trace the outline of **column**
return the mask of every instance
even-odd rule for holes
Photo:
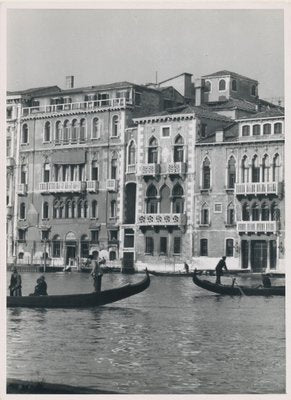
[[[250,269],[251,269],[251,245],[252,241],[250,240],[248,240],[248,263],[247,268]]]

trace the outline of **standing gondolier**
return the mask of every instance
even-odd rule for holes
[[[22,285],[21,276],[18,272],[16,267],[14,266],[12,271],[13,271],[11,276],[9,290],[10,288],[10,296],[22,296]]]
[[[221,279],[220,279],[223,274],[223,269],[228,270],[225,262],[226,258],[224,255],[218,263],[216,267],[216,284],[221,284]]]
[[[101,291],[101,287],[103,272],[101,266],[101,264],[105,264],[106,262],[105,258],[100,259],[97,251],[94,251],[92,255],[92,263],[91,261],[92,266],[92,270],[91,274],[94,280],[94,287],[96,292],[100,292]]]

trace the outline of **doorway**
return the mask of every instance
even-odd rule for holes
[[[76,245],[74,244],[67,244],[66,247],[66,265],[75,265],[76,249]]]
[[[251,241],[251,267],[253,272],[260,272],[264,271],[267,267],[267,252],[268,254],[267,247],[267,242],[265,241]]]
[[[123,261],[122,272],[129,273],[133,273],[134,271],[134,253],[132,252],[124,252],[123,255]]]

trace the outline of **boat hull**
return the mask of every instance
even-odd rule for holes
[[[199,279],[196,272],[194,272],[193,279],[193,283],[202,288],[217,294],[225,295],[238,296],[244,295],[249,296],[285,296],[285,286],[275,286],[268,288],[261,287],[261,288],[256,287],[238,286],[225,285],[213,283],[209,281],[205,280]]]
[[[98,293],[94,292],[85,294],[79,294],[39,296],[25,296],[17,297],[7,296],[7,307],[12,308],[18,307],[35,308],[84,308],[100,306],[112,303],[126,298],[144,291],[150,284],[150,279],[148,273],[143,280],[134,284],[128,284],[118,288],[102,291]]]
[[[168,276],[175,277],[179,276],[186,277],[192,277],[193,275],[193,273],[175,272],[159,272],[148,270],[149,274],[153,275],[154,276]]]

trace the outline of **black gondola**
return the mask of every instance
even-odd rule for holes
[[[150,278],[148,272],[142,281],[132,284],[127,284],[118,288],[106,290],[99,293],[95,292],[84,294],[55,295],[41,296],[25,296],[17,297],[7,296],[7,307],[45,308],[85,308],[105,305],[111,303],[118,301],[139,293],[147,289],[150,284]]]
[[[193,272],[191,272],[187,273],[182,271],[172,272],[160,272],[148,270],[148,272],[154,276],[166,276],[175,277],[180,276],[185,277],[189,277],[193,276]]]
[[[207,280],[199,279],[198,275],[196,271],[194,271],[193,282],[198,286],[209,291],[219,294],[224,295],[239,296],[243,295],[250,296],[285,296],[285,286],[271,286],[270,288],[260,287],[255,287],[236,285],[226,285],[213,283]]]

